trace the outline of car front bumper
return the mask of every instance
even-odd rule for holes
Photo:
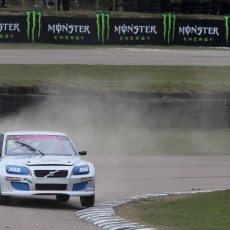
[[[70,175],[65,178],[38,178],[33,175],[11,175],[7,174],[1,175],[0,179],[0,183],[1,195],[14,196],[22,196],[45,195],[52,195],[65,194],[71,196],[87,196],[95,194],[95,173],[93,172],[86,175]]]

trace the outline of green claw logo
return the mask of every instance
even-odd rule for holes
[[[41,29],[41,22],[42,16],[43,14],[41,10],[37,10],[36,9],[32,10],[26,10],[25,13],[27,16],[27,37],[29,41],[31,40],[34,44],[35,38],[35,36],[37,36],[36,39],[38,40],[40,39]]]
[[[225,20],[226,34],[226,42],[228,45],[229,41],[229,22],[230,16],[224,16]]]
[[[110,27],[110,12],[97,12],[96,14],[95,12],[96,20],[97,29],[98,41],[101,42],[103,44],[106,42],[104,41],[109,39]]]
[[[169,45],[174,41],[175,37],[176,21],[176,14],[174,13],[164,13],[163,16],[163,20],[164,36],[164,42]]]

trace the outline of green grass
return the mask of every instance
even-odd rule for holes
[[[156,227],[160,230],[228,230],[230,225],[230,220],[229,216],[230,208],[230,190],[220,191],[208,193],[201,193],[189,195],[170,196],[149,201],[132,202],[126,205],[115,208],[119,216],[127,218],[132,221],[142,223],[151,227]]]
[[[124,66],[102,65],[28,65],[16,65],[2,64],[0,67],[1,76],[0,77],[0,84],[5,85],[30,85],[48,84],[52,85],[56,84],[70,87],[78,89],[93,90],[125,91],[148,92],[154,92],[158,91],[173,92],[178,91],[182,92],[207,91],[230,91],[230,80],[229,76],[230,72],[230,67],[206,67],[184,66]]]

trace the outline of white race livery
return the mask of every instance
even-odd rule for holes
[[[8,204],[11,196],[53,195],[56,196],[57,201],[67,202],[71,196],[80,196],[80,199],[82,206],[89,207],[94,205],[95,195],[95,170],[93,164],[87,161],[81,159],[80,155],[86,155],[86,151],[78,152],[71,140],[65,134],[57,132],[25,131],[21,132],[8,132],[0,135],[0,204]]]

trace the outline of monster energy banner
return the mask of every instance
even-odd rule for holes
[[[9,42],[26,42],[26,21],[25,23],[26,18],[23,16],[19,16],[15,17],[11,16],[0,16],[0,42],[4,42],[2,43]]]
[[[159,18],[112,18],[109,12],[98,12],[93,14],[91,18],[53,17],[43,16],[42,11],[38,10],[26,10],[24,16],[0,16],[0,42],[35,43],[73,44],[86,45],[174,45],[197,46],[210,46],[210,47],[225,46],[230,47],[230,16],[224,16],[222,20],[205,20],[183,19],[177,18],[177,15],[170,13],[165,13]]]
[[[228,43],[228,35],[227,31],[228,27],[225,27],[225,22],[206,20],[202,20],[198,22],[197,21],[187,20],[178,20],[178,25],[175,39],[174,44],[190,46],[229,46]]]

